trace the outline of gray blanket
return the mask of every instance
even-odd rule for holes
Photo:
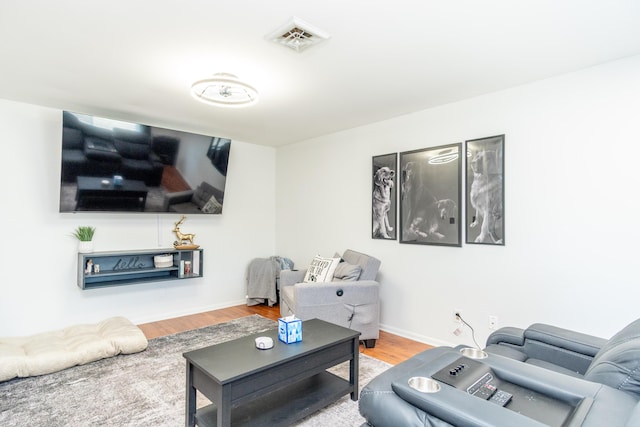
[[[247,272],[247,305],[250,306],[264,303],[266,299],[270,307],[277,303],[277,282],[281,269],[281,262],[280,257],[273,256],[267,259],[255,259],[250,262]]]

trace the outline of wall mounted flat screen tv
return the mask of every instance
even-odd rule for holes
[[[60,200],[60,212],[127,212],[201,214],[222,214],[228,163],[231,143],[230,139],[209,136],[63,111]]]

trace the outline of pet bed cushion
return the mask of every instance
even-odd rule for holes
[[[17,377],[25,377],[46,374],[120,354],[127,354],[139,352],[147,348],[148,343],[144,333],[127,319],[123,317],[112,317],[96,324],[75,325],[61,330],[43,333],[25,337],[0,338],[0,381],[5,381]]]

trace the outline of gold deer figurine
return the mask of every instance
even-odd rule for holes
[[[175,247],[184,246],[188,242],[191,246],[195,246],[193,240],[196,235],[192,233],[188,234],[184,234],[180,231],[179,227],[187,217],[183,215],[181,219],[176,223],[172,231],[175,233],[178,240],[174,244]]]

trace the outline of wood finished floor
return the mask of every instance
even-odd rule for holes
[[[274,320],[279,318],[279,306],[269,307],[265,305],[248,306],[243,305],[159,321],[138,325],[149,339],[207,326],[255,314]],[[403,361],[422,351],[431,348],[429,345],[394,335],[380,330],[380,337],[374,349],[368,349],[361,345],[359,352],[394,365]]]
[[[176,192],[183,191],[191,189],[178,170],[174,166],[165,165],[162,177],[162,184],[168,192]]]

